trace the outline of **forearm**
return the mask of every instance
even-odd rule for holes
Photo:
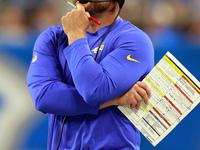
[[[72,74],[75,85],[78,91],[87,103],[93,105],[102,104],[121,95],[130,89],[147,71],[145,63],[139,63],[128,61],[126,57],[131,52],[119,49],[118,49],[109,54],[102,60],[100,64],[94,61],[92,56],[86,39],[81,39],[76,41],[71,45],[64,50],[64,53],[68,62],[69,67]],[[139,51],[135,52],[135,56],[142,54]],[[123,61],[121,55],[126,55]]]
[[[58,41],[55,36],[56,32],[60,32],[59,28],[55,27],[52,27],[42,33],[38,38],[35,43],[33,53],[35,56],[35,60],[31,62],[27,76],[27,83],[31,96],[36,108],[42,112],[47,113],[66,116],[70,116],[84,114],[97,114],[99,109],[99,105],[93,106],[88,105],[83,99],[74,86],[72,86],[73,82],[70,78],[70,72],[65,70],[61,64],[66,62],[64,60],[60,60],[58,56],[58,44],[54,41]]]
[[[98,112],[99,106],[91,106],[86,103],[83,99],[81,95],[77,92],[76,88],[72,86],[62,82],[61,68],[60,68],[59,64],[55,58],[53,57],[46,56],[39,53],[37,53],[37,54],[40,59],[33,63],[31,63],[27,76],[27,83],[31,96],[36,108],[40,111],[47,113],[66,116],[71,116],[83,114],[97,114]],[[48,63],[48,68],[47,66]]]
[[[33,85],[29,84],[28,87],[34,103],[37,110],[41,111],[41,112],[53,114],[58,115],[68,116],[72,116],[84,114],[97,114],[98,112],[99,106],[91,106],[86,103],[74,87],[55,81],[57,82],[52,82],[46,83],[42,86],[38,84]]]
[[[105,103],[99,106],[101,107],[98,109],[102,109],[110,106],[117,105],[116,101],[118,98],[118,97],[114,99]]]
[[[108,35],[106,43],[100,52],[99,57],[97,57],[97,61],[94,60],[92,50],[97,46],[92,42],[98,42],[91,39],[92,37],[88,40],[84,38],[75,41],[70,45],[63,50],[65,56],[67,60],[69,68],[73,78],[74,83],[76,88],[80,94],[88,104],[93,105],[102,105],[110,100],[115,98],[129,90],[138,80],[142,80],[144,76],[148,73],[153,65],[152,45],[148,38],[145,35],[138,31],[137,33],[129,33],[114,37],[110,37]],[[90,37],[89,33],[87,36]]]

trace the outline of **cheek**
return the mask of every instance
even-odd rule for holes
[[[88,5],[84,4],[87,6],[84,6],[86,11],[90,13],[94,11],[95,11],[95,7],[92,5]]]

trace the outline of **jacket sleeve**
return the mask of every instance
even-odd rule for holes
[[[64,49],[64,53],[67,60],[76,87],[78,91],[83,97],[86,102],[91,105],[100,105],[124,93],[130,89],[137,81],[142,79],[152,68],[154,64],[154,52],[152,44],[149,38],[146,34],[141,31],[137,31],[134,34],[130,33],[124,35],[120,35],[119,38],[115,39],[112,44],[112,39],[106,38],[110,40],[106,44],[110,43],[114,46],[114,50],[111,52],[98,64],[93,58],[86,39],[80,39],[74,42],[66,48]],[[104,48],[103,51],[107,51]]]
[[[54,36],[53,32],[49,29],[41,34],[36,41],[33,52],[33,59],[30,65],[29,70],[27,76],[27,83],[30,94],[37,110],[47,113],[66,116],[71,116],[83,114],[97,114],[100,106],[92,106],[87,104],[83,99],[81,95],[77,92],[76,88],[72,86],[62,82],[62,72],[61,67],[59,61],[57,57]]]

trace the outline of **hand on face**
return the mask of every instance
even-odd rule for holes
[[[86,32],[90,24],[90,21],[86,15],[85,9],[82,4],[81,4],[78,2],[76,3],[77,9],[73,9],[70,13],[69,11],[65,16],[63,16],[61,20],[64,31],[68,37],[71,42],[71,43],[75,40],[79,39],[80,38],[86,38]]]

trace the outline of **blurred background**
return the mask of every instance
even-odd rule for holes
[[[32,51],[35,40],[40,33],[53,25],[61,25],[60,21],[62,16],[66,14],[69,9],[65,1],[42,0],[0,0],[0,150],[45,150],[47,146],[48,119],[46,115],[35,110],[26,85],[26,76],[30,62],[32,58]],[[200,22],[200,0],[127,0],[121,13],[122,18],[131,22],[146,32],[153,42],[155,49],[155,63],[157,63],[166,52],[169,51],[199,80],[200,80]],[[141,144],[141,150],[200,150],[200,121],[199,117],[200,111],[200,106],[197,106],[163,141],[154,148],[141,134],[142,141]]]

